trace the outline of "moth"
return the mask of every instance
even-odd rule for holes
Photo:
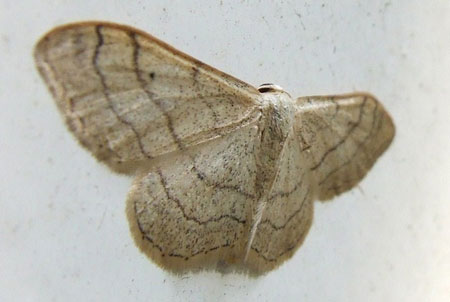
[[[314,200],[327,200],[355,187],[391,143],[395,130],[392,119],[382,105],[371,95],[364,93],[293,98],[278,85],[264,84],[256,88],[199,61],[177,50],[146,33],[127,26],[101,22],[82,22],[58,27],[49,32],[37,43],[34,53],[37,68],[49,89],[69,129],[88,151],[114,171],[136,176],[126,202],[126,211],[133,237],[141,251],[163,268],[176,273],[206,269],[244,272],[257,275],[270,271],[291,257],[303,242],[312,222]]]

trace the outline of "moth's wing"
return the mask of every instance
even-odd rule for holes
[[[221,136],[237,128],[254,114],[258,100],[258,93],[256,89],[199,61],[180,52],[151,36],[133,28],[114,24],[93,22],[66,25],[55,29],[44,36],[35,47],[35,58],[37,66],[67,123],[69,128],[86,148],[116,171],[131,173],[145,161]]]
[[[153,170],[137,178],[129,194],[127,202],[127,213],[132,233],[136,243],[145,254],[165,269],[178,273],[188,270],[232,268],[243,269],[242,261],[252,219],[252,206],[256,197],[256,182],[257,164],[254,153],[259,150],[258,127],[253,123],[218,139],[192,148],[157,167]]]
[[[314,190],[313,183],[309,169],[305,164],[307,158],[301,153],[300,146],[296,134],[292,131],[287,138],[280,157],[278,171],[271,189],[263,206],[261,219],[257,227],[255,235],[250,247],[247,261],[253,266],[257,267],[262,271],[267,271],[272,269],[291,257],[302,243],[307,234],[312,222]]]
[[[313,173],[316,182],[318,198],[322,200],[327,200],[354,187],[366,174],[381,154],[387,149],[394,137],[395,129],[392,119],[382,105],[373,96],[362,93],[357,93],[339,96],[322,96],[304,97],[297,99],[296,131],[302,146],[302,152],[308,155],[309,170]]]

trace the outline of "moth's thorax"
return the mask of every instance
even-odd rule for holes
[[[277,170],[278,162],[287,138],[293,127],[295,112],[295,106],[291,97],[285,92],[280,89],[275,89],[261,92],[261,87],[260,85],[261,99],[261,108],[262,116],[260,124],[260,150],[259,154],[260,170],[257,181],[261,195],[266,194],[268,189],[272,187],[272,182],[274,181]]]
[[[262,111],[266,120],[266,126],[271,127],[276,127],[279,133],[280,138],[285,138],[290,130],[291,130],[296,110],[294,101],[289,94],[276,85],[272,84],[263,84],[257,89],[261,92],[262,104]]]

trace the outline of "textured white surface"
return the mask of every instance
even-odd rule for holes
[[[151,5],[145,1],[128,2],[122,1],[26,1],[16,2],[1,0],[0,5],[0,130],[2,167],[0,173],[0,301],[95,301],[99,300],[170,301],[248,300],[267,301],[283,299],[287,301],[446,301],[450,295],[450,125],[448,121],[450,114],[450,5],[449,1],[341,1],[335,4],[307,1],[262,4],[257,2],[206,2],[202,5],[170,0]],[[315,205],[315,220],[305,243],[292,259],[275,271],[255,280],[244,276],[207,273],[177,277],[165,273],[140,254],[130,236],[124,210],[126,194],[132,179],[111,173],[79,146],[64,126],[50,96],[35,69],[32,54],[34,44],[40,36],[53,27],[67,22],[93,19],[125,23],[149,32],[184,52],[256,86],[265,82],[277,83],[294,95],[325,94],[364,90],[374,93],[392,114],[397,127],[396,137],[391,147],[357,189],[330,202]]]

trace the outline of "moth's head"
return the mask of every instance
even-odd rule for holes
[[[270,83],[267,83],[259,85],[258,90],[258,91],[262,93],[273,92],[284,92],[284,89],[279,86],[275,84]]]
[[[266,93],[288,93],[280,86],[275,84],[269,83],[264,83],[266,84],[262,84],[257,88],[259,92],[263,94]]]

